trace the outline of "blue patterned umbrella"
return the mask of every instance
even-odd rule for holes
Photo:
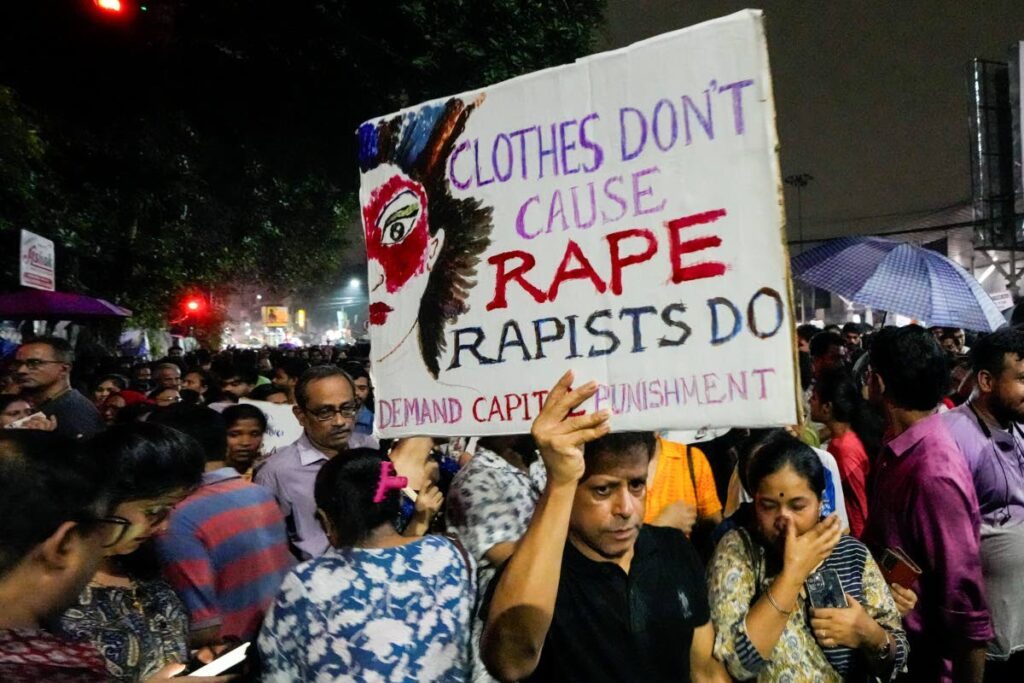
[[[849,300],[877,310],[900,314],[935,325],[990,332],[1005,324],[1005,320],[990,297],[972,275],[956,263],[941,254],[918,246],[877,237],[844,237],[827,242],[792,259],[794,276],[804,282],[837,294]]]

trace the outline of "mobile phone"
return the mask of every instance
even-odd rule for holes
[[[838,572],[833,569],[822,569],[809,575],[805,584],[810,604],[815,608],[844,608],[849,606],[845,594]]]
[[[879,561],[880,570],[887,584],[897,584],[905,588],[911,588],[913,584],[922,573],[918,565],[899,547],[886,548]]]
[[[250,642],[246,642],[229,651],[205,665],[185,675],[185,677],[210,677],[217,676],[242,663],[245,659]]]
[[[38,411],[30,415],[19,419],[9,424],[6,428],[11,429],[16,429],[21,428],[30,421],[36,418],[41,418],[46,419],[46,415],[42,412]]]

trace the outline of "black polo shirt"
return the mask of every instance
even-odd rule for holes
[[[693,630],[710,620],[704,570],[694,548],[679,530],[644,525],[638,536],[629,574],[612,562],[592,562],[567,541],[553,618],[537,669],[526,681],[672,681],[689,681],[689,656]],[[498,581],[495,576],[484,604],[485,611]]]
[[[39,405],[37,409],[48,417],[55,416],[57,420],[56,434],[62,437],[73,440],[90,438],[104,429],[105,425],[99,411],[91,401],[76,390],[72,388],[62,394]]]

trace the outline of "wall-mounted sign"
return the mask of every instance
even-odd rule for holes
[[[26,230],[21,230],[20,266],[20,283],[24,286],[50,291],[55,291],[55,266],[54,243],[50,240]]]

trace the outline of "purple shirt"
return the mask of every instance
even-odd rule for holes
[[[878,459],[873,478],[865,540],[878,558],[889,547],[901,547],[921,568],[923,573],[913,588],[919,596],[917,606],[904,620],[911,645],[910,673],[913,680],[951,680],[951,662],[941,655],[951,653],[954,643],[965,640],[984,643],[994,636],[984,591],[980,553],[980,518],[977,499],[967,466],[941,416],[933,415],[919,422],[889,442]]]
[[[965,459],[972,477],[983,524],[999,527],[1009,524],[1024,523],[1024,437],[1019,426],[1014,425],[1011,432],[996,426],[981,423],[968,403],[944,414],[942,418]]]
[[[329,457],[314,447],[305,433],[292,444],[277,450],[254,475],[253,482],[266,488],[273,492],[284,515],[290,540],[302,561],[321,556],[329,546],[329,542],[316,516],[316,504],[314,498],[314,488],[317,474]],[[349,439],[348,448],[370,447],[373,437],[352,433]]]

